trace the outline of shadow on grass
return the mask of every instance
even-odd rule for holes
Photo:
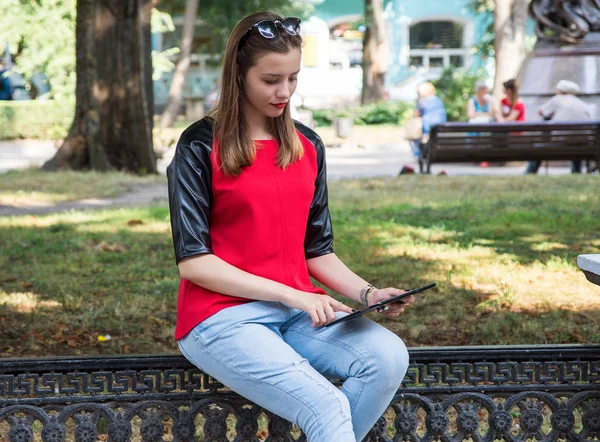
[[[0,326],[2,333],[0,344],[0,356],[35,355],[142,353],[152,353],[176,350],[173,334],[176,312],[176,302],[179,277],[173,258],[173,248],[168,231],[150,232],[142,230],[155,221],[149,208],[137,225],[127,226],[126,217],[114,226],[114,231],[94,231],[103,227],[103,219],[90,219],[78,222],[61,220],[49,225],[15,226],[0,226],[0,235],[3,254],[0,263],[10,271],[0,277]],[[100,342],[97,337],[111,335],[111,340]]]
[[[384,226],[389,225],[414,228],[412,235],[425,242],[450,245],[454,245],[462,249],[469,249],[475,246],[489,247],[499,254],[509,254],[520,264],[530,264],[537,261],[544,263],[549,259],[559,256],[572,262],[576,261],[577,255],[585,253],[596,253],[600,245],[600,214],[591,210],[581,214],[566,210],[556,210],[551,208],[535,207],[522,211],[517,208],[499,203],[475,205],[470,203],[450,205],[435,208],[427,206],[404,204],[400,206],[382,208],[375,211],[369,210],[354,213],[355,216],[368,220],[367,225],[380,223]],[[431,231],[447,233],[431,240]]]
[[[157,207],[33,218],[25,217],[0,225],[1,266],[10,270],[0,278],[0,327],[3,331],[0,343],[0,357],[81,354],[157,353],[177,351],[173,336],[179,276],[174,261],[166,207]],[[454,284],[448,261],[437,258],[433,249],[429,257],[415,256],[411,249],[403,245],[397,250],[387,250],[393,244],[395,227],[420,229],[455,233],[439,240],[452,242],[463,248],[480,240],[492,241],[489,247],[508,250],[508,234],[494,236],[492,227],[462,222],[456,218],[459,206],[435,210],[405,205],[399,210],[390,208],[374,213],[338,213],[335,225],[337,234],[336,251],[352,269],[377,286],[395,286],[406,288],[437,282],[438,288],[423,295],[399,318],[388,319],[378,315],[373,316],[402,337],[409,346],[433,345],[555,343],[600,341],[600,313],[595,309],[569,310],[548,307],[514,311],[509,303],[485,304],[497,298],[492,292]],[[516,249],[520,260],[528,262],[538,259],[532,245],[524,243]],[[111,335],[111,340],[100,342],[97,337]]]

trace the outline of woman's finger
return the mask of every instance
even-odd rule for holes
[[[317,309],[317,313],[319,320],[319,325],[324,325],[327,321],[327,315],[325,311],[323,306],[319,306]]]
[[[354,310],[344,304],[343,303],[332,298],[333,303],[332,301],[331,305],[335,312],[336,311],[340,311],[349,313],[353,313],[355,311]]]
[[[325,307],[324,311],[327,317],[325,322],[329,322],[335,320],[335,313],[331,305],[329,304],[328,303]]]
[[[320,322],[319,317],[316,311],[316,310],[309,313],[312,321],[311,325],[314,327],[318,327],[320,324]]]

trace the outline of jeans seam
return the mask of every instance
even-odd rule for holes
[[[271,384],[252,375],[244,372],[235,367],[231,365],[209,349],[209,347],[203,344],[202,344],[206,352],[210,353],[213,357],[221,362],[221,363],[237,373],[250,378],[259,383],[263,383],[272,387],[278,389],[284,393],[293,397],[300,402],[306,406],[314,416],[318,424],[320,438],[324,437],[323,436],[322,431],[322,427],[320,423],[319,416],[311,406],[298,397],[292,393],[283,389],[276,385]]]
[[[188,352],[184,348],[184,347],[181,342],[178,341],[178,347],[180,351],[188,361],[192,362],[193,360],[193,358],[191,358]],[[193,364],[202,371],[203,371],[202,367],[199,365],[194,360]]]
[[[320,337],[313,334],[306,333],[304,329],[299,327],[293,326],[289,326],[286,331],[294,331],[303,335],[310,338],[316,339],[320,341],[335,345],[347,351],[355,356],[359,358],[360,361],[367,369],[369,372],[371,370],[371,366],[366,358],[357,350],[351,346],[341,341],[334,339],[329,338],[327,339],[323,339]],[[362,385],[351,404],[351,411],[353,411],[361,395],[364,390],[366,384],[365,382],[361,382]]]

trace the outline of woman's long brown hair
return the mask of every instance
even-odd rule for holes
[[[242,171],[242,167],[253,164],[256,153],[256,148],[249,134],[243,109],[245,77],[251,67],[255,65],[258,58],[270,52],[286,53],[293,49],[302,49],[302,38],[298,35],[290,35],[279,26],[277,36],[272,39],[263,38],[255,29],[248,31],[254,24],[262,20],[280,20],[281,16],[268,12],[259,12],[242,19],[236,26],[230,35],[222,65],[221,86],[220,96],[216,108],[211,114],[216,120],[214,129],[219,148],[217,152],[221,166],[226,176],[238,176]],[[277,159],[277,165],[284,169],[303,156],[303,147],[297,135],[288,104],[281,116],[269,119],[267,130],[281,142]]]

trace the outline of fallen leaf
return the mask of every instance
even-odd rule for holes
[[[101,242],[94,248],[97,250],[101,250],[107,252],[117,253],[121,253],[125,251],[127,249],[121,244],[110,244],[105,242]]]
[[[170,325],[169,322],[163,319],[157,318],[154,316],[153,315],[150,319],[158,324],[162,326],[168,326]]]

